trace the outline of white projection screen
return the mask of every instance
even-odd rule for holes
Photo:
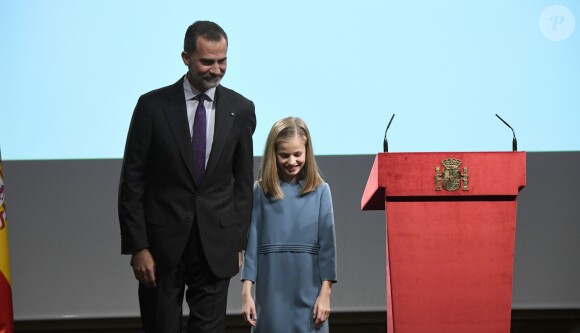
[[[339,249],[339,282],[333,292],[334,311],[385,311],[384,212],[360,212],[360,197],[375,154],[383,149],[383,139],[388,120],[396,114],[387,136],[391,152],[450,151],[512,151],[512,130],[496,117],[497,113],[514,128],[519,150],[528,151],[528,184],[519,198],[513,301],[514,309],[580,309],[580,282],[579,204],[580,136],[580,36],[575,26],[580,8],[579,1],[426,1],[252,1],[218,0],[205,3],[192,1],[30,0],[0,2],[0,148],[3,161],[15,316],[17,320],[124,317],[138,316],[136,286],[126,256],[121,256],[116,209],[117,187],[126,134],[134,106],[140,94],[176,82],[187,71],[180,58],[185,30],[196,19],[218,22],[229,34],[228,71],[222,83],[255,101],[258,123],[254,139],[255,162],[259,162],[267,134],[274,121],[290,115],[304,118],[312,131],[314,148],[333,194]],[[239,313],[241,285],[235,277],[231,282],[228,313]]]
[[[577,1],[565,1],[566,6],[546,1],[368,1],[364,2],[322,1],[214,1],[208,6],[189,1],[29,0],[1,2],[0,39],[2,43],[0,129],[3,158],[8,160],[51,159],[121,158],[130,117],[138,97],[149,90],[173,83],[187,71],[180,57],[186,27],[198,18],[219,22],[229,35],[228,68],[223,84],[239,91],[255,102],[259,119],[255,140],[256,156],[261,154],[265,137],[273,121],[289,115],[302,117],[311,127],[318,155],[373,154],[382,149],[381,137],[392,114],[397,114],[389,132],[391,151],[491,151],[511,149],[511,131],[494,116],[498,114],[516,130],[520,151],[580,151],[580,142],[574,132],[580,124],[580,60],[580,44],[573,13],[580,8]]]

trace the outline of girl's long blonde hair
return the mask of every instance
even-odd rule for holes
[[[305,162],[301,170],[298,179],[304,181],[301,193],[303,195],[314,191],[323,181],[318,168],[313,151],[310,133],[305,123],[302,119],[295,117],[287,117],[274,123],[269,133],[265,146],[262,160],[258,175],[258,183],[266,195],[280,199],[284,198],[280,185],[280,180],[276,156],[277,148],[280,143],[287,142],[291,139],[296,137],[302,139],[305,143]]]

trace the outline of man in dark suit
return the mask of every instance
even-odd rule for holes
[[[189,72],[174,84],[142,95],[136,105],[127,137],[119,191],[119,214],[123,254],[132,254],[131,265],[139,284],[139,300],[144,332],[170,333],[180,331],[184,293],[190,309],[188,332],[224,332],[225,318],[229,279],[237,273],[241,264],[241,250],[245,248],[247,229],[251,215],[253,176],[253,152],[252,135],[256,125],[254,102],[219,84],[226,71],[228,42],[226,33],[215,22],[199,21],[191,25],[186,32],[182,59]]]

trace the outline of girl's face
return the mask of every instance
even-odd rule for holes
[[[306,153],[305,141],[299,137],[294,137],[279,143],[276,148],[276,157],[279,176],[284,181],[288,183],[292,183],[296,182],[301,171],[305,163]]]

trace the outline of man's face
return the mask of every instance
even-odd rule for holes
[[[207,40],[200,36],[196,42],[196,51],[190,54],[183,52],[182,57],[185,65],[189,68],[188,75],[188,79],[192,86],[201,92],[204,92],[211,88],[218,86],[222,78],[225,74],[227,65],[227,43],[224,37],[218,42]]]

